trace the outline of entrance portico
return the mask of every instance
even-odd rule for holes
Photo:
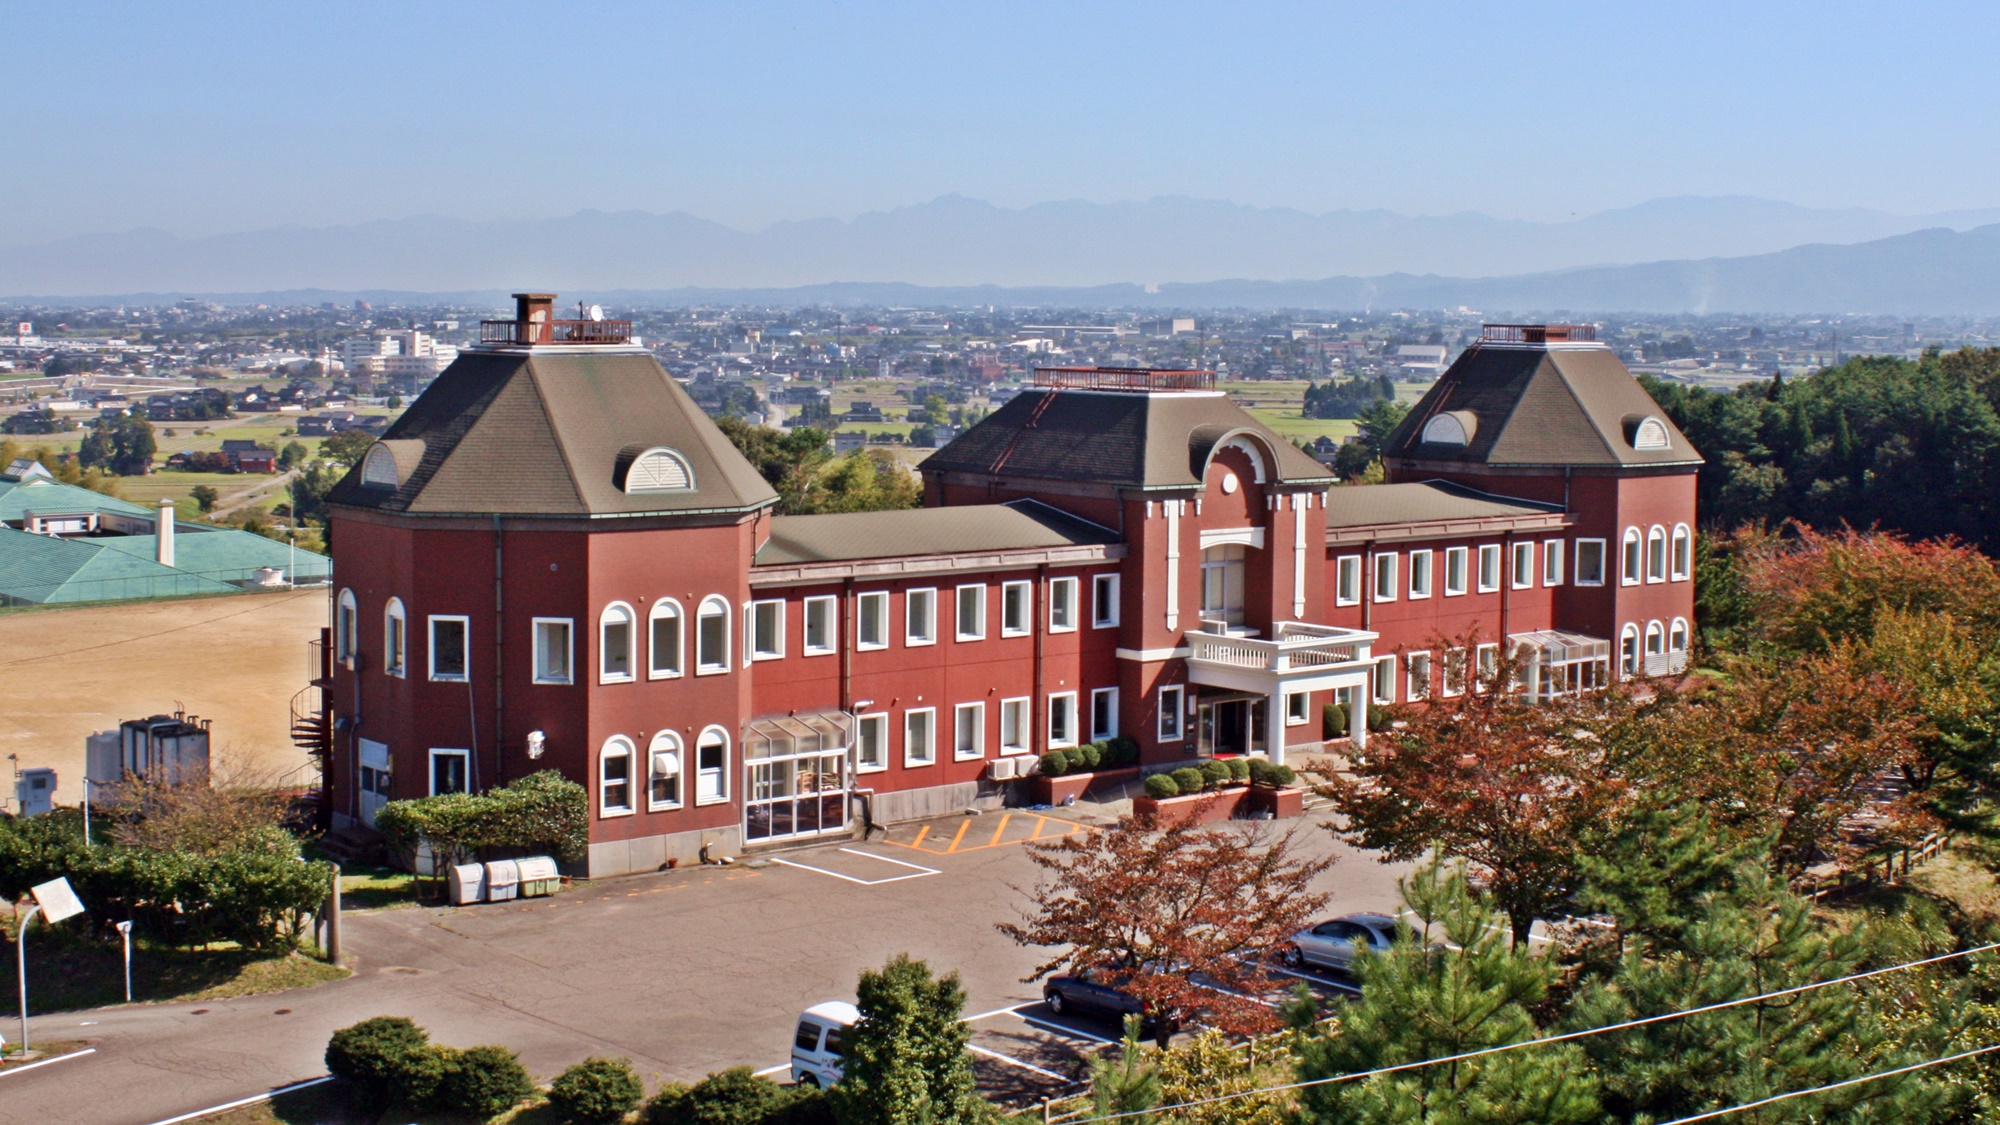
[[[1373,632],[1283,620],[1276,625],[1272,639],[1219,631],[1191,630],[1186,633],[1188,680],[1195,685],[1220,689],[1224,694],[1212,707],[1231,707],[1240,702],[1260,709],[1262,716],[1248,716],[1242,736],[1247,751],[1262,750],[1275,765],[1284,762],[1287,696],[1349,689],[1350,699],[1367,700],[1372,669],[1371,647],[1379,636]],[[1206,750],[1233,733],[1219,730],[1224,717],[1213,710],[1199,716],[1198,732]],[[1366,707],[1351,707],[1348,732],[1357,748],[1366,746]]]

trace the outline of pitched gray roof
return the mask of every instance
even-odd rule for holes
[[[1544,515],[1563,511],[1561,505],[1497,496],[1441,480],[1412,483],[1353,485],[1331,489],[1326,495],[1327,527],[1338,528],[1456,520],[1472,520]]]
[[[524,350],[463,352],[383,435],[399,483],[394,487],[364,484],[359,465],[336,486],[328,499],[338,505],[415,514],[498,514],[584,516],[750,510],[775,502],[776,493],[648,352]],[[617,483],[632,448],[668,447],[685,458],[695,487],[682,491],[624,492]]]
[[[964,473],[1020,479],[1099,483],[1128,488],[1198,488],[1208,459],[1215,446],[1232,434],[1252,433],[1274,451],[1279,481],[1286,483],[1332,483],[1329,471],[1219,393],[1189,392],[1141,393],[1035,389],[1020,394],[918,465],[921,473]]]
[[[1599,347],[1540,347],[1481,344],[1463,352],[1386,442],[1385,456],[1392,459],[1526,466],[1561,465],[1623,467],[1699,465],[1702,459],[1610,349]],[[1421,441],[1426,423],[1446,412],[1471,420],[1471,440],[1463,446]],[[1659,419],[1669,437],[1665,448],[1639,449],[1632,442],[1634,428],[1646,417]]]
[[[954,506],[856,513],[774,517],[770,537],[754,556],[756,565],[779,565],[1085,545],[1109,545],[1120,541],[1116,533],[1033,500],[1018,500],[1006,504]]]

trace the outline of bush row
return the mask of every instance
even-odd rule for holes
[[[1054,777],[1066,774],[1091,772],[1100,768],[1113,768],[1137,762],[1140,746],[1128,736],[1119,736],[1113,739],[1093,742],[1066,749],[1051,750],[1041,756],[1039,766],[1040,772],[1046,776]]]
[[[1323,721],[1322,738],[1327,740],[1349,737],[1350,710],[1346,704],[1330,703],[1323,708]],[[1371,703],[1366,707],[1365,725],[1368,732],[1375,733],[1388,729],[1392,719],[1389,709]]]
[[[378,812],[375,827],[410,867],[420,846],[426,845],[442,864],[464,864],[482,849],[547,850],[561,861],[581,861],[588,849],[589,799],[585,789],[553,770],[545,770],[479,794],[456,793],[387,802]]]
[[[1292,784],[1295,779],[1295,772],[1288,766],[1272,764],[1258,757],[1207,760],[1198,766],[1190,766],[1148,776],[1143,783],[1147,796],[1157,800],[1217,789],[1227,784],[1247,782],[1270,787],[1280,787]]]

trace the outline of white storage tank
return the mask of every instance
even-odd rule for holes
[[[486,900],[490,902],[510,901],[516,898],[521,878],[518,861],[513,860],[498,860],[485,863]]]
[[[449,890],[451,902],[455,905],[465,905],[485,901],[485,867],[479,863],[452,866],[449,871]]]
[[[560,877],[556,862],[549,856],[537,856],[518,860],[519,894],[523,897],[530,897],[554,894],[560,887]]]

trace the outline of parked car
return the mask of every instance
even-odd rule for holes
[[[1307,964],[1346,971],[1363,946],[1379,953],[1388,949],[1396,932],[1396,920],[1391,916],[1375,913],[1355,913],[1319,923],[1295,935],[1281,950],[1281,958],[1287,966],[1298,968]]]
[[[842,1061],[839,1051],[842,1032],[859,1020],[859,1011],[853,1004],[835,1001],[815,1005],[804,1011],[797,1024],[791,1056],[791,1078],[794,1083],[824,1088],[837,1083],[842,1076]]]
[[[1168,1038],[1178,1030],[1178,1021],[1174,1014],[1156,1012],[1150,1003],[1132,995],[1122,986],[1128,975],[1125,971],[1091,967],[1074,973],[1049,978],[1044,987],[1044,1002],[1051,1012],[1059,1015],[1070,1013],[1095,1015],[1121,1025],[1127,1015],[1137,1013],[1142,1019],[1142,1033]]]

